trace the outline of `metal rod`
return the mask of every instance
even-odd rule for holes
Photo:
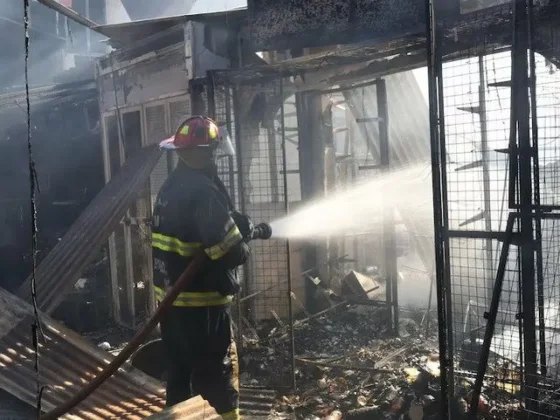
[[[525,397],[525,404],[528,414],[528,418],[532,418],[538,406],[537,371],[537,360],[535,302],[535,269],[532,206],[533,208],[532,185],[532,157],[530,121],[528,66],[527,54],[529,46],[529,26],[526,0],[516,0],[514,11],[514,37],[515,43],[512,56],[513,60],[514,73],[512,89],[512,95],[515,99],[516,119],[518,131],[519,155],[520,238],[522,242],[521,249],[522,308],[523,330],[523,344],[525,368],[524,375]]]
[[[447,181],[447,159],[444,102],[443,69],[443,59],[438,51],[436,51],[437,96],[439,124],[439,140],[441,195],[442,218],[441,219],[441,233],[442,235],[444,279],[443,288],[445,295],[445,301],[447,337],[447,353],[446,361],[449,378],[448,385],[448,394],[450,399],[454,399],[454,354],[452,301],[451,270],[448,229],[449,231],[449,221]],[[442,38],[436,30],[436,44],[437,48],[441,47]],[[437,3],[441,7],[443,2]]]
[[[102,33],[98,27],[98,24],[85,17],[74,11],[74,10],[63,5],[56,0],[37,0],[42,4],[49,8],[82,25],[98,33]]]
[[[485,72],[484,55],[479,55],[479,114],[481,133],[481,144],[482,166],[483,185],[484,207],[483,211],[485,224],[485,229],[488,233],[492,231],[491,208],[491,199],[490,195],[491,189],[489,169],[488,132],[487,125],[486,92],[486,81]],[[493,246],[491,238],[487,238],[485,242],[486,260],[485,260],[487,284],[485,291],[487,298],[492,287],[494,267],[493,256]]]
[[[487,323],[479,361],[475,383],[472,393],[469,415],[472,419],[476,419],[482,387],[487,368],[491,344],[494,333],[502,290],[504,277],[509,255],[509,250],[512,240],[515,217],[511,212],[508,216],[506,231],[507,237],[502,246],[500,257],[489,310],[487,319]]]
[[[226,122],[226,126],[230,134],[233,130],[232,118],[231,99],[231,92],[229,86],[225,86],[225,102]],[[235,199],[236,195],[236,191],[235,178],[236,178],[235,163],[234,157],[230,155],[227,156],[228,162],[228,169],[230,192],[231,196]]]
[[[237,160],[237,172],[239,205],[241,213],[246,213],[246,194],[244,180],[244,174],[243,161],[244,155],[242,137],[242,121],[237,117],[235,127],[235,143]],[[253,272],[251,258],[249,259],[243,268],[244,283],[243,281],[243,294],[251,294],[251,290],[252,286],[251,281]],[[238,88],[236,86],[233,91],[233,113],[240,109]],[[249,308],[254,308],[254,302],[248,302]]]
[[[392,316],[393,332],[397,337],[399,333],[398,280],[399,279],[397,262],[394,207],[390,206],[385,206],[384,212],[385,224],[384,232],[385,240],[385,261],[387,265],[387,296]],[[379,138],[381,162],[380,162],[386,171],[390,171],[391,166],[388,112],[388,104],[386,82],[383,78],[377,81],[377,97]]]
[[[479,239],[493,240],[504,241],[506,234],[505,232],[492,231],[478,231],[448,230],[448,237],[451,238]]]
[[[294,391],[297,387],[296,378],[295,353],[295,345],[294,326],[293,315],[292,292],[291,258],[290,251],[290,241],[286,239],[287,268],[289,317],[290,354],[291,352],[291,384]],[[285,213],[289,214],[289,195],[287,171],[286,137],[284,127],[285,123],[284,96],[283,81],[281,78],[280,83],[280,96],[282,103],[280,108],[281,116],[282,157],[284,192]]]
[[[268,171],[270,178],[270,184],[271,203],[280,203],[280,190],[279,186],[277,149],[276,138],[274,127],[274,119],[266,117],[267,133],[268,157],[269,166]]]
[[[88,56],[91,56],[91,29],[87,27],[86,32],[86,40],[87,50]],[[90,0],[85,0],[85,15],[86,19],[90,20]]]
[[[541,375],[546,376],[547,372],[545,311],[544,292],[544,276],[543,269],[541,211],[540,206],[541,202],[540,197],[540,179],[539,156],[538,122],[537,107],[536,82],[536,61],[534,47],[534,25],[533,0],[528,0],[529,36],[529,55],[530,63],[529,90],[531,99],[530,103],[531,107],[530,112],[531,118],[533,156],[534,207],[535,211],[534,215],[535,223],[537,285],[538,316],[539,318],[539,337],[540,371]]]
[[[326,90],[320,92],[324,94],[329,94],[345,92],[351,90],[367,87],[374,85],[378,83],[380,79],[374,79],[376,80],[372,80],[352,85],[342,86],[338,88],[337,88],[330,89]]]
[[[432,303],[433,295],[433,291],[435,280],[434,273],[430,274],[430,283],[429,292],[428,305],[427,309],[425,313],[426,325],[426,337],[429,337],[431,323],[430,322],[430,315]]]
[[[453,397],[449,392],[449,381],[453,379],[449,374],[449,361],[447,360],[449,339],[447,335],[448,329],[447,325],[446,296],[445,290],[446,286],[445,278],[443,236],[443,212],[442,203],[440,155],[439,151],[440,143],[440,128],[438,90],[437,82],[441,67],[437,39],[439,35],[436,29],[435,0],[426,0],[426,40],[429,95],[430,137],[434,222],[434,234],[436,273],[436,288],[439,338],[441,401],[441,408],[440,412],[442,417],[452,419],[452,415],[449,403]]]

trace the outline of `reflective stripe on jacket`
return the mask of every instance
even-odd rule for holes
[[[154,209],[152,231],[153,274],[156,297],[160,302],[163,298],[163,291],[173,285],[187,267],[192,258],[200,249],[204,249],[210,260],[201,272],[176,300],[174,306],[213,306],[229,304],[239,288],[237,280],[236,267],[243,264],[248,257],[249,249],[244,242],[238,227],[229,214],[233,209],[227,191],[217,176],[216,170],[196,170],[188,167],[180,161],[177,167],[170,175],[159,192]]]

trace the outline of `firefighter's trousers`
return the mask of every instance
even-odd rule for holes
[[[237,351],[233,337],[230,310],[229,306],[199,307],[179,307],[173,306],[161,322],[161,333],[168,363],[167,378],[167,406],[172,406],[199,394],[210,403],[225,420],[239,420],[239,392]]]

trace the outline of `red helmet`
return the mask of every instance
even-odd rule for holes
[[[182,123],[173,137],[164,140],[160,143],[160,147],[168,150],[185,149],[199,147],[221,148],[224,154],[233,155],[234,149],[225,127],[218,127],[217,123],[211,119],[203,116],[193,116],[186,120]]]

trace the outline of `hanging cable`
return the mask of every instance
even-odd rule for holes
[[[41,402],[43,390],[41,383],[39,364],[39,336],[44,337],[43,333],[37,304],[36,291],[37,242],[38,233],[37,224],[36,190],[38,190],[38,183],[32,151],[31,132],[31,117],[28,68],[29,66],[29,51],[30,47],[29,26],[29,20],[30,4],[29,0],[24,0],[24,22],[25,44],[25,57],[24,70],[26,102],[27,128],[27,143],[30,189],[31,235],[32,266],[31,287],[32,302],[34,311],[34,321],[32,325],[32,338],[35,355],[35,360],[34,367],[36,374],[36,412],[38,420],[41,415]]]

